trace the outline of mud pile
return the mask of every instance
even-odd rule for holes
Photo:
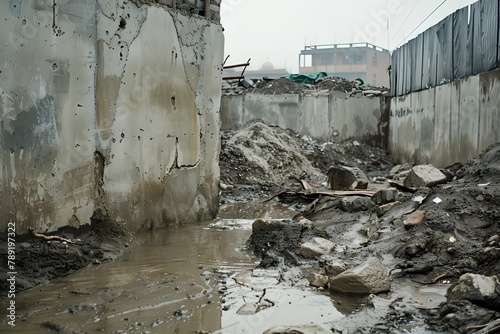
[[[267,189],[277,189],[290,186],[290,184],[295,183],[291,177],[306,177],[310,179],[319,179],[323,178],[321,171],[314,167],[311,163],[300,151],[294,138],[278,128],[273,128],[261,123],[255,123],[240,131],[223,133],[220,157],[221,179],[222,183],[239,186],[252,186]]]
[[[16,291],[20,292],[50,281],[55,278],[67,276],[90,264],[98,265],[107,261],[113,260],[122,253],[124,249],[137,242],[133,235],[121,225],[101,216],[98,220],[95,215],[91,220],[91,224],[76,228],[66,226],[54,232],[43,234],[47,236],[56,236],[69,239],[75,243],[65,243],[57,241],[47,241],[40,238],[35,238],[28,233],[16,237]],[[0,265],[2,269],[0,276],[1,283],[0,290],[7,291],[7,274],[6,261],[2,261]],[[1,241],[8,239],[0,236]],[[7,246],[1,248],[6,251]]]

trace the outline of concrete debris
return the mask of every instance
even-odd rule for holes
[[[346,197],[342,198],[340,203],[341,205],[341,209],[347,212],[354,212],[365,211],[369,210],[374,207],[375,207],[375,205],[372,200],[368,197],[354,196],[350,196],[352,197]]]
[[[496,276],[489,276],[489,277],[481,275],[468,273],[461,276],[456,284],[453,284],[448,290],[446,296],[448,301],[459,300],[465,299],[477,303],[489,299],[498,298],[500,303],[500,296],[498,292],[500,289],[500,282]]]
[[[326,273],[330,278],[340,274],[341,273],[346,271],[347,270],[344,265],[340,264],[327,264],[324,269]]]
[[[412,168],[410,172],[403,182],[406,187],[420,188],[418,187],[431,187],[442,183],[446,183],[447,179],[446,175],[442,173],[439,169],[431,165],[419,165]]]
[[[394,206],[400,203],[400,202],[396,201],[398,202],[394,202],[381,205],[377,207],[377,216],[380,217],[381,217],[391,210]]]
[[[267,330],[262,334],[331,334],[331,331],[324,328],[318,325],[314,324],[305,324],[307,325],[291,326],[277,326]]]
[[[310,285],[317,287],[324,287],[328,284],[329,280],[329,277],[324,275],[322,275],[315,273],[312,272],[308,274],[307,278],[309,282]]]
[[[300,248],[300,253],[303,257],[308,258],[315,258],[322,255],[328,254],[335,248],[335,244],[329,240],[323,239],[325,238],[315,237],[309,241],[302,244]]]
[[[356,268],[350,269],[330,279],[330,290],[336,292],[340,292],[358,294],[377,294],[377,293],[390,291],[391,287],[391,283],[389,279],[388,271],[382,263],[378,259],[371,257],[364,263]]]
[[[379,205],[385,204],[397,201],[402,198],[401,197],[400,192],[395,188],[385,188],[387,189],[382,189],[377,192],[372,198],[373,202]]]
[[[328,172],[328,184],[331,189],[338,190],[361,189],[367,189],[369,182],[368,178],[366,176],[359,168],[355,167],[336,166],[332,166]]]
[[[333,91],[340,91],[354,96],[361,95],[369,97],[376,96],[388,96],[390,92],[388,89],[374,87],[366,83],[361,85],[356,81],[351,81],[343,78],[335,77],[326,77],[318,80],[314,85],[298,83],[285,78],[276,79],[258,78],[245,78],[245,84],[240,80],[227,80],[222,83],[222,91],[223,95],[240,95],[246,93],[262,94],[266,95],[287,94],[294,94],[311,95],[315,96],[328,94]]]
[[[418,210],[410,214],[406,220],[404,221],[404,225],[406,229],[416,226],[420,225],[424,222],[426,218],[426,214],[424,211]]]

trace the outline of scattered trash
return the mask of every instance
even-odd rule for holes
[[[441,203],[442,201],[439,197],[435,197],[437,198],[434,198],[433,202],[437,204]]]
[[[491,182],[486,182],[488,183],[481,183],[476,186],[480,187],[484,187],[487,186],[491,184]]]

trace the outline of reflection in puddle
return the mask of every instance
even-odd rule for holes
[[[328,294],[319,294],[303,283],[292,288],[288,285],[278,283],[278,273],[273,271],[253,270],[260,260],[244,251],[254,219],[229,219],[230,215],[250,217],[246,208],[236,206],[225,210],[220,218],[210,223],[175,226],[164,230],[138,235],[144,243],[134,247],[114,262],[90,266],[68,277],[55,280],[49,284],[18,294],[16,300],[17,322],[11,333],[35,333],[57,331],[124,333],[134,332],[155,333],[186,333],[219,331],[217,333],[259,333],[275,325],[303,324],[313,322],[320,324],[332,321],[342,316],[334,307]],[[294,216],[292,211],[278,209],[258,216],[278,219]],[[0,307],[5,307],[7,300],[2,299]],[[237,210],[241,214],[235,214],[230,211]],[[6,325],[2,318],[0,326]]]

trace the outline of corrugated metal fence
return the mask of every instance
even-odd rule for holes
[[[393,52],[391,58],[391,96],[399,96],[449,82],[472,75],[487,71],[500,66],[500,27],[499,23],[500,7],[500,0],[481,0],[469,6],[458,10]]]

